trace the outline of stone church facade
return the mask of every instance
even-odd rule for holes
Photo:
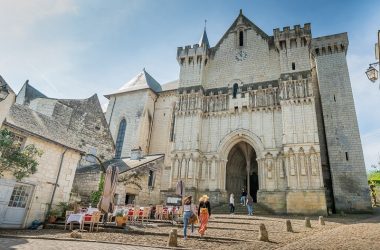
[[[144,70],[137,76],[116,92],[105,96],[110,99],[106,115],[116,146],[117,157],[128,157],[132,148],[141,147],[144,154],[165,153],[164,164],[156,174],[155,187],[161,192],[150,199],[150,203],[161,202],[174,192],[177,181],[184,180],[187,193],[197,197],[207,192],[213,203],[227,203],[230,192],[239,197],[242,187],[246,188],[256,201],[277,213],[326,213],[330,211],[361,211],[371,209],[363,155],[346,59],[348,40],[347,33],[313,38],[310,24],[274,29],[272,35],[268,35],[241,13],[216,45],[211,48],[205,30],[198,44],[177,48],[177,58],[180,68],[179,81],[161,85]]]

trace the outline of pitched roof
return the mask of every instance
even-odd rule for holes
[[[74,136],[74,134],[68,131],[66,127],[51,117],[44,115],[33,110],[27,106],[14,103],[10,109],[8,114],[4,122],[7,125],[34,135],[57,143],[76,150],[82,151],[79,146],[81,142],[79,137]]]
[[[233,29],[237,26],[240,21],[246,25],[251,27],[254,30],[262,37],[269,40],[271,38],[266,33],[257,26],[245,16],[242,14],[242,10],[240,10],[239,16],[238,16],[230,27],[225,33],[219,41],[213,48],[217,49],[223,41]]]
[[[199,41],[199,45],[200,47],[204,47],[209,48],[210,46],[207,35],[206,30],[206,28],[205,28],[203,33]]]
[[[162,91],[167,91],[174,90],[178,89],[179,85],[179,79],[163,84],[161,87],[162,87]]]
[[[14,95],[14,91],[11,88],[3,78],[0,74],[0,101],[4,99],[8,96],[9,93],[13,93]]]
[[[147,73],[144,68],[142,71],[128,82],[121,87],[120,89],[113,93],[104,96],[108,98],[113,95],[127,92],[139,90],[144,89],[150,89],[154,91],[155,92],[159,92],[163,89],[161,89],[161,85],[148,73]]]
[[[45,95],[33,87],[29,84],[29,80],[27,80],[17,95],[16,102],[20,104],[29,104],[30,102],[31,101],[37,98],[47,98]]]

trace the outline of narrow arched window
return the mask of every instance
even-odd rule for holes
[[[122,149],[124,141],[126,126],[126,120],[124,119],[120,121],[116,142],[116,147],[115,158],[119,158],[121,157]]]
[[[239,46],[243,46],[244,44],[244,36],[243,31],[240,31],[239,34]]]
[[[233,86],[233,98],[236,98],[237,93],[238,89],[238,85],[236,82]]]

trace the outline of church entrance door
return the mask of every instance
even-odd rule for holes
[[[254,201],[258,200],[257,199],[257,192],[259,188],[258,181],[258,167],[256,159],[256,153],[252,146],[245,142],[240,142],[232,147],[228,155],[228,159],[226,169],[226,189],[229,194],[234,193],[235,197],[235,202],[238,202],[243,188],[253,197]]]

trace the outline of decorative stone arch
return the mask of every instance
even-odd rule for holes
[[[223,138],[220,142],[217,149],[217,154],[220,161],[219,171],[223,173],[220,177],[219,184],[219,188],[222,190],[226,190],[226,183],[227,167],[228,157],[229,153],[234,146],[241,142],[245,142],[252,147],[256,154],[257,159],[265,158],[264,145],[261,140],[257,135],[250,131],[246,129],[238,129],[231,132],[225,136]]]
[[[261,140],[257,135],[250,131],[246,129],[238,129],[231,132],[225,136],[223,138],[220,142],[217,149],[217,152],[219,156],[219,159],[227,160],[228,156],[228,154],[232,148],[234,146],[238,143],[241,142],[245,142],[249,144],[255,151],[258,158],[264,157],[265,152],[264,151],[264,145]]]

